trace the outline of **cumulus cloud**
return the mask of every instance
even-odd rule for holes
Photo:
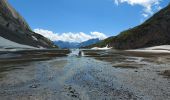
[[[53,41],[61,40],[61,41],[76,42],[82,42],[90,39],[99,38],[101,40],[105,39],[106,38],[108,37],[104,34],[100,32],[90,32],[90,34],[87,34],[83,32],[73,33],[71,32],[59,34],[60,33],[55,33],[51,31],[43,29],[34,29],[34,33],[35,32],[44,36],[45,37],[46,37]]]
[[[127,3],[133,6],[134,5],[139,5],[143,7],[144,7],[142,14],[144,17],[148,17],[148,16],[153,14],[153,7],[157,7],[157,11],[158,10],[162,7],[160,7],[160,2],[163,0],[114,0],[116,5],[119,5],[121,3]]]

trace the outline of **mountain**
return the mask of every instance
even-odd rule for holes
[[[169,5],[155,14],[150,18],[147,20],[142,24],[131,29],[121,32],[119,35],[108,38],[104,40],[99,43],[89,46],[87,47],[90,47],[99,46],[99,47],[108,45],[116,49],[134,49],[147,47],[161,45],[170,45],[170,3]]]
[[[97,38],[95,39],[91,39],[83,42],[79,44],[79,47],[85,47],[90,45],[95,44],[101,41],[99,40],[101,39]]]
[[[0,0],[0,36],[1,40],[9,41],[24,45],[27,45],[35,47],[42,47],[51,48],[56,47],[50,40],[32,31],[27,23],[22,16],[20,16],[18,12],[13,8],[11,7],[7,1],[8,0]]]
[[[54,44],[58,45],[60,49],[61,48],[65,49],[68,48],[79,48],[79,43],[74,42],[70,42],[60,41],[54,41]]]
[[[92,39],[79,43],[75,42],[71,42],[59,41],[54,41],[54,44],[58,45],[60,48],[79,48],[83,47],[94,44],[100,41],[97,37],[96,39]]]

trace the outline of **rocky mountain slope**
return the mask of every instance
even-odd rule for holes
[[[51,48],[56,46],[48,39],[32,31],[27,23],[23,18],[23,17],[19,15],[19,13],[15,11],[15,9],[11,7],[7,1],[8,0],[0,0],[0,37],[4,38],[11,41],[21,44],[37,47],[42,47]]]
[[[84,47],[85,47],[89,45],[95,44],[101,41],[99,38],[94,38],[96,39],[91,39],[83,42],[79,44],[79,47],[83,48]]]
[[[132,49],[148,47],[152,46],[163,45],[170,45],[170,3],[168,6],[163,9],[152,16],[151,18],[147,20],[142,24],[138,26],[128,30],[122,32],[117,36],[108,38],[101,42],[97,44],[89,46],[90,47],[99,46],[99,47],[108,45],[116,49]]]

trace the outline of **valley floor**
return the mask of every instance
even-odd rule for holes
[[[37,53],[31,56],[29,55],[30,58],[35,57],[37,60],[33,61],[27,59],[22,62],[25,56],[19,57],[17,61],[9,57],[17,56],[13,54],[10,56],[5,56],[1,54],[0,59],[0,99],[3,100],[169,100],[170,98],[170,54],[136,53],[125,51],[119,51],[109,50],[105,51],[93,50],[83,50],[84,56],[80,57],[75,54],[77,53],[71,53],[67,56],[51,53],[47,53],[46,55],[38,54],[42,56],[49,59],[39,59],[36,57]],[[13,62],[6,63],[3,59],[9,60]]]

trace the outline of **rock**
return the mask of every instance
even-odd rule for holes
[[[41,47],[52,48],[56,46],[48,39],[32,31],[28,24],[27,23],[21,15],[13,8],[10,5],[7,1],[8,0],[0,0],[0,37],[2,37],[9,40],[17,43],[31,46],[36,47]]]
[[[29,87],[31,88],[36,88],[40,85],[38,84],[34,84]]]

